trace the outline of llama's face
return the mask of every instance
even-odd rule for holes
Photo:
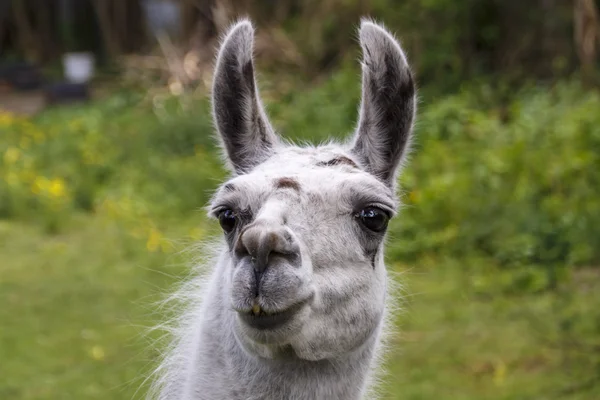
[[[396,41],[380,27],[369,22],[362,22],[360,36],[365,56],[363,64],[363,97],[359,124],[352,143],[342,146],[333,145],[303,148],[283,145],[278,139],[263,112],[254,80],[252,58],[253,29],[247,21],[233,27],[222,46],[216,68],[213,95],[214,118],[235,176],[220,187],[211,204],[211,213],[222,225],[227,245],[225,256],[227,283],[223,290],[223,300],[234,315],[234,331],[239,342],[249,351],[264,357],[290,356],[313,360],[335,357],[356,349],[378,333],[385,306],[386,274],[383,262],[383,243],[388,221],[396,212],[395,184],[396,172],[410,138],[414,109],[414,87],[405,57]]]
[[[338,147],[311,149],[289,148],[281,150],[249,173],[233,178],[223,185],[213,201],[213,213],[223,223],[229,255],[228,273],[230,280],[226,298],[238,315],[239,336],[258,343],[278,345],[290,345],[299,356],[312,359],[344,352],[357,347],[369,337],[379,325],[383,313],[385,290],[385,268],[382,261],[382,246],[388,219],[395,213],[395,202],[391,188],[361,169],[349,153]],[[285,315],[291,309],[294,315]]]

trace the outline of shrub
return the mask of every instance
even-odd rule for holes
[[[465,93],[428,104],[421,116],[417,149],[403,180],[408,209],[392,228],[403,244],[395,247],[395,255],[404,257],[434,251],[461,257],[474,251],[494,257],[502,264],[592,264],[600,261],[600,201],[598,193],[600,178],[600,98],[597,93],[581,91],[576,84],[560,84],[551,89],[541,88],[519,93],[508,107],[508,115],[503,117],[500,109],[478,107],[482,102],[478,97]]]
[[[470,256],[493,257],[501,266],[540,265],[554,274],[558,265],[594,265],[600,261],[600,132],[600,96],[569,82],[553,86],[521,90],[499,105],[494,92],[484,85],[448,97],[421,101],[415,150],[401,179],[405,211],[391,225],[390,257],[409,260],[429,254],[459,258]],[[0,117],[2,164],[0,175],[0,216],[20,218],[43,218],[52,227],[73,211],[98,212],[106,200],[144,205],[145,212],[157,218],[182,218],[205,204],[212,190],[224,175],[212,137],[213,128],[206,98],[168,98],[150,105],[135,93],[118,93],[107,99],[84,107],[50,111],[31,122],[4,114]],[[265,91],[269,112],[284,135],[297,140],[324,140],[331,136],[345,136],[355,124],[359,90],[356,71],[348,70],[334,74],[324,85],[303,92],[297,87],[272,97]]]

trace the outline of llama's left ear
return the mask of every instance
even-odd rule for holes
[[[416,89],[406,57],[396,39],[382,27],[370,21],[363,20],[359,32],[360,43],[363,51],[362,72],[362,96],[359,120],[351,151],[361,160],[368,171],[389,185],[394,186],[397,171],[410,143],[416,106]]]
[[[254,28],[249,20],[241,20],[230,28],[221,46],[216,63],[213,83],[212,102],[214,120],[228,158],[235,172],[241,174],[247,172],[270,156],[278,140],[263,108],[256,85],[254,73],[253,54]]]

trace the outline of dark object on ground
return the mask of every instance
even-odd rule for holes
[[[0,65],[0,84],[3,86],[7,86],[13,89],[22,91],[39,89],[43,82],[42,76],[39,70],[35,67],[27,63],[23,62],[24,63],[13,63]]]
[[[45,95],[47,104],[51,104],[72,103],[82,101],[90,100],[90,90],[88,85],[83,83],[73,83],[61,82],[49,85],[45,89]]]

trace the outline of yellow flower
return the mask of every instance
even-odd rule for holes
[[[9,147],[6,151],[4,155],[4,162],[9,165],[15,163],[19,159],[21,154],[19,150],[20,149],[18,149],[14,147]]]
[[[56,198],[60,198],[65,196],[66,192],[64,180],[58,178],[57,179],[53,179],[49,184],[48,191],[50,195]]]
[[[4,111],[0,111],[0,126],[8,126],[16,122],[17,120],[16,116],[14,114]]]
[[[47,188],[49,183],[48,179],[42,176],[37,176],[34,180],[31,186],[31,189],[34,194],[38,195],[46,191]]]
[[[98,361],[102,361],[105,357],[105,353],[104,349],[100,346],[98,345],[94,345],[90,350],[90,356],[94,359]]]
[[[65,183],[61,178],[57,178],[50,180],[45,177],[41,176],[36,176],[31,186],[32,192],[37,195],[42,194],[46,194],[51,197],[59,199],[60,198],[66,197],[66,187]]]
[[[160,249],[162,240],[162,236],[160,232],[155,228],[151,228],[149,233],[148,238],[146,245],[148,251],[152,252],[156,252]]]
[[[495,384],[495,385],[499,386],[503,384],[505,380],[506,376],[507,368],[506,364],[501,360],[496,363],[496,364],[494,368],[493,380]]]

